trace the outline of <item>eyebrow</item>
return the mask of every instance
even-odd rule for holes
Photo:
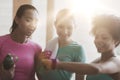
[[[33,18],[28,16],[24,16],[24,18],[26,18],[33,19]]]

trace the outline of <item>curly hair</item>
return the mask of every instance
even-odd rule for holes
[[[96,31],[100,29],[101,28],[106,28],[115,40],[119,40],[120,42],[120,18],[116,16],[112,15],[104,15],[106,14],[97,16],[94,18],[92,23],[93,25],[92,31],[91,31],[93,35],[96,35]]]

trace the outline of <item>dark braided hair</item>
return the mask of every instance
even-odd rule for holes
[[[16,17],[20,18],[24,15],[25,11],[29,9],[33,9],[33,10],[37,11],[38,14],[38,12],[36,8],[33,6],[29,4],[24,4],[20,6],[17,11],[15,16]],[[13,23],[10,29],[10,32],[12,32],[16,29],[18,25],[15,21],[15,17],[13,22]]]

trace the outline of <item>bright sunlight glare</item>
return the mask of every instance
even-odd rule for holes
[[[71,9],[73,13],[77,14],[78,13],[82,13],[83,14],[88,18],[89,18],[93,17],[96,13],[101,12],[102,12],[103,8],[104,10],[107,9],[100,1],[96,0],[71,0]]]

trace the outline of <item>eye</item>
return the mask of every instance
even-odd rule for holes
[[[25,17],[25,19],[27,22],[31,22],[32,20],[33,19],[29,17]]]
[[[62,28],[63,28],[63,25],[60,25],[57,27]]]
[[[101,37],[105,40],[108,40],[110,38],[107,36],[103,36]]]
[[[67,29],[71,30],[73,27],[72,26],[68,26]]]
[[[28,22],[32,21],[30,19],[26,19],[27,23]]]

